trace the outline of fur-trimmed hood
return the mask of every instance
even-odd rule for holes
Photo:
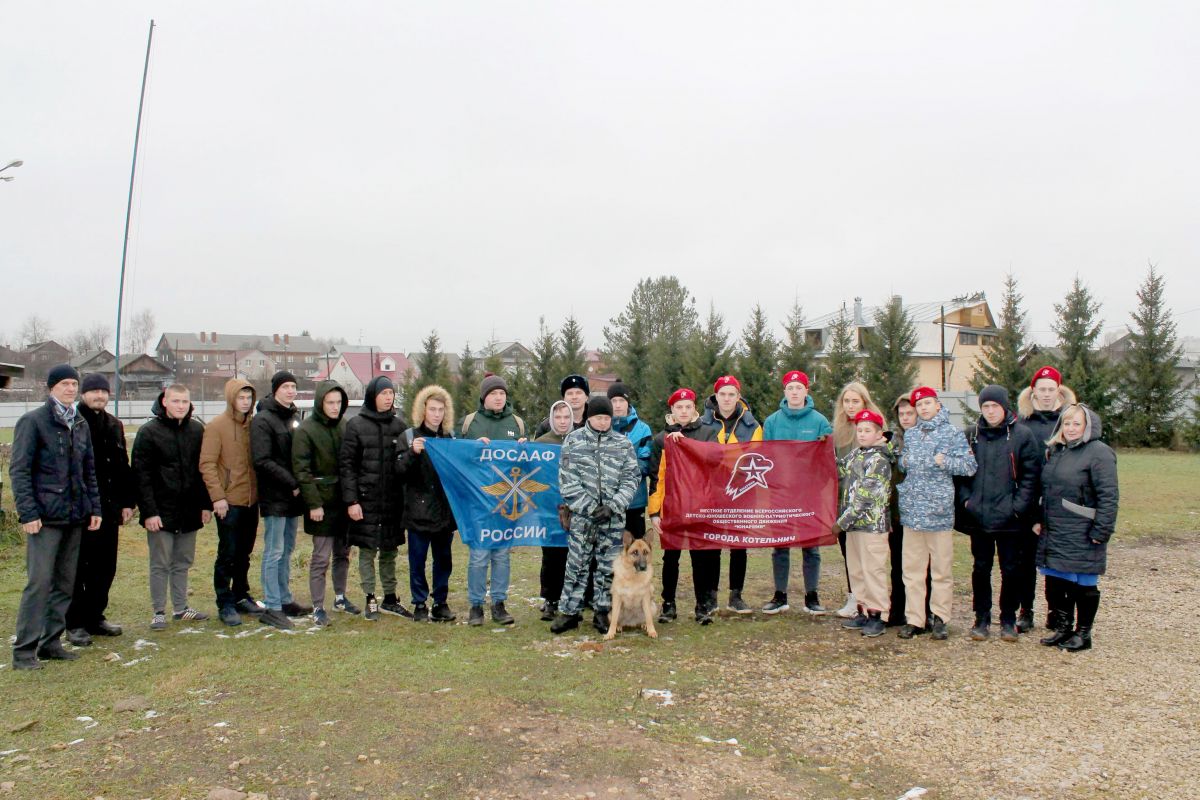
[[[449,392],[439,385],[429,385],[419,390],[414,399],[411,414],[411,423],[414,428],[419,427],[424,421],[426,405],[430,399],[439,399],[445,404],[446,412],[441,427],[444,432],[448,433],[454,430],[455,418],[453,400]]]
[[[1027,420],[1034,412],[1032,401],[1032,387],[1025,387],[1018,396],[1017,406],[1018,418]],[[1072,389],[1064,385],[1059,385],[1058,390],[1059,402],[1055,410],[1059,410],[1077,402],[1076,396]]]

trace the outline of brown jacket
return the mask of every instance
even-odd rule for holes
[[[212,503],[223,499],[233,506],[254,506],[257,502],[257,483],[251,454],[250,433],[250,420],[252,413],[240,414],[235,409],[236,396],[244,389],[254,390],[252,383],[238,378],[232,378],[225,385],[226,410],[205,427],[200,457],[200,470]],[[255,403],[252,397],[251,409]]]

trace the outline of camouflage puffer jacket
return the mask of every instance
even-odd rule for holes
[[[600,506],[608,506],[613,512],[613,521],[623,523],[623,516],[635,494],[642,477],[633,444],[624,436],[614,431],[596,432],[588,423],[568,435],[563,442],[559,468],[560,491],[564,502],[573,514],[588,517]]]
[[[845,490],[837,524],[844,531],[862,531],[876,533],[888,533],[891,529],[890,509],[892,462],[889,443],[875,446],[855,448],[838,462],[839,477],[845,484]]]

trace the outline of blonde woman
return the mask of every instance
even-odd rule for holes
[[[857,447],[855,417],[861,411],[866,409],[882,416],[882,412],[872,399],[869,390],[862,382],[852,381],[844,386],[839,393],[834,405],[833,424],[833,436],[836,454],[839,461]],[[848,570],[846,574],[847,588],[847,598],[843,607],[836,612],[837,616],[848,619],[854,617],[858,612],[857,602],[850,588]],[[843,558],[846,556],[846,532],[838,531],[838,539]],[[846,486],[844,481],[839,480],[839,508],[843,506]]]

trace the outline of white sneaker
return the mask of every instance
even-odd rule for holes
[[[847,619],[855,617],[858,612],[857,602],[853,593],[848,593],[846,603],[842,608],[835,612],[838,617]]]

